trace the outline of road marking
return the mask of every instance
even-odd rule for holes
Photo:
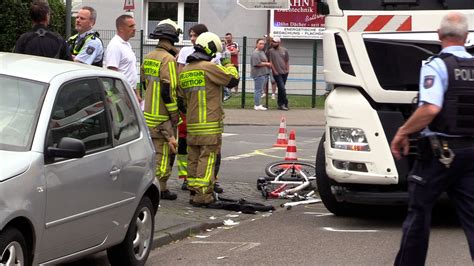
[[[222,137],[225,137],[238,135],[239,134],[229,133],[222,133]]]
[[[269,154],[266,152],[272,152],[277,150],[281,150],[282,148],[277,147],[273,147],[273,148],[258,150],[254,150],[253,152],[237,155],[225,157],[220,160],[225,161],[230,161],[235,160],[248,158],[256,156],[264,156],[277,159],[282,160],[286,157],[284,156],[278,156]],[[312,159],[302,158],[298,158],[301,160],[312,161]]]
[[[270,155],[266,154],[265,151],[269,151],[276,150],[276,148],[269,148],[271,149],[255,150],[252,152],[238,155],[225,157],[226,158],[222,158],[223,161],[228,161],[242,159],[257,156],[266,156],[276,158],[282,158],[284,157]]]
[[[237,252],[247,251],[251,249],[260,245],[261,245],[261,243],[255,242],[233,242],[215,241],[193,241],[190,243],[195,244],[210,244],[229,245],[233,245],[233,247],[227,250],[232,251],[239,251]]]
[[[314,212],[304,212],[304,214],[309,215],[313,215],[317,217],[332,216],[334,215],[332,213],[328,213]]]
[[[379,232],[379,230],[359,230],[341,229],[337,229],[330,227],[323,227],[324,230],[332,232],[341,232],[358,233],[372,233]]]

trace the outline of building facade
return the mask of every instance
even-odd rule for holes
[[[88,5],[94,7],[98,13],[97,21],[95,27],[99,31],[111,32],[115,31],[115,18],[126,12],[132,12],[137,24],[137,31],[143,30],[144,43],[143,52],[146,53],[154,48],[156,41],[147,38],[148,34],[153,30],[155,25],[162,19],[171,18],[182,28],[184,33],[177,45],[182,46],[191,45],[187,31],[191,26],[197,23],[203,23],[207,25],[210,31],[215,33],[223,38],[227,32],[232,33],[236,42],[241,46],[241,55],[243,51],[243,36],[247,37],[246,53],[247,65],[251,54],[255,46],[256,40],[271,32],[279,22],[275,24],[273,11],[263,10],[248,10],[237,4],[237,0],[82,0],[82,5]],[[289,49],[290,56],[291,72],[289,78],[290,87],[300,88],[310,94],[314,43],[317,45],[317,57],[318,73],[322,73],[322,43],[320,39],[308,37],[309,38],[286,39],[282,37],[282,45]],[[314,9],[316,4],[314,0],[289,0],[293,10],[309,10]],[[318,94],[324,93],[325,86],[323,83],[321,74],[318,74]],[[253,82],[249,80],[248,87],[253,89]],[[123,8],[128,5],[135,7],[132,9]],[[246,73],[248,81],[251,75]],[[290,13],[288,17],[297,16]],[[240,63],[245,61],[240,57]],[[247,66],[247,73],[251,68]]]

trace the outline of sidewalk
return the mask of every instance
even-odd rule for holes
[[[273,110],[261,111],[257,111],[250,109],[225,109],[224,125],[272,125],[279,126],[282,115],[286,118],[287,126],[322,126],[325,124],[324,109],[292,109],[288,111]]]
[[[252,219],[256,219],[271,215],[271,213],[245,214],[222,210],[199,208],[192,207],[188,202],[189,198],[189,192],[180,190],[182,181],[172,177],[168,182],[170,190],[178,193],[178,199],[174,201],[161,201],[159,210],[155,218],[155,231],[153,244],[153,248],[159,247],[170,243],[176,241],[184,239],[192,235],[196,235],[205,230],[218,227],[224,225],[224,220],[228,223],[237,223],[246,221]],[[271,110],[261,111],[238,109],[225,109],[225,117],[224,121],[225,125],[269,125],[278,127],[282,116],[286,118],[287,126],[321,126],[325,124],[324,111],[319,109],[298,109],[287,111]],[[225,182],[225,184],[221,184],[224,190],[223,196],[227,198],[237,199],[244,198],[249,201],[259,202],[272,205],[278,210],[280,209],[279,205],[286,201],[275,199],[265,201],[259,193],[256,193],[256,184],[252,184],[237,182]]]

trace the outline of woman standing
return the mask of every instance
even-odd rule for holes
[[[258,38],[256,44],[256,49],[252,52],[251,57],[251,76],[254,80],[255,84],[254,95],[254,110],[267,110],[267,108],[260,104],[261,95],[262,95],[264,86],[268,80],[271,68],[271,64],[268,59],[264,52],[265,40],[261,38]]]

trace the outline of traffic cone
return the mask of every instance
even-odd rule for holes
[[[287,135],[286,124],[286,120],[284,116],[282,116],[281,119],[278,135],[276,143],[272,146],[275,147],[286,147],[288,144]]]
[[[297,152],[295,137],[295,131],[293,130],[291,130],[288,142],[287,150],[286,151],[286,155],[284,160],[297,160],[296,152]]]

